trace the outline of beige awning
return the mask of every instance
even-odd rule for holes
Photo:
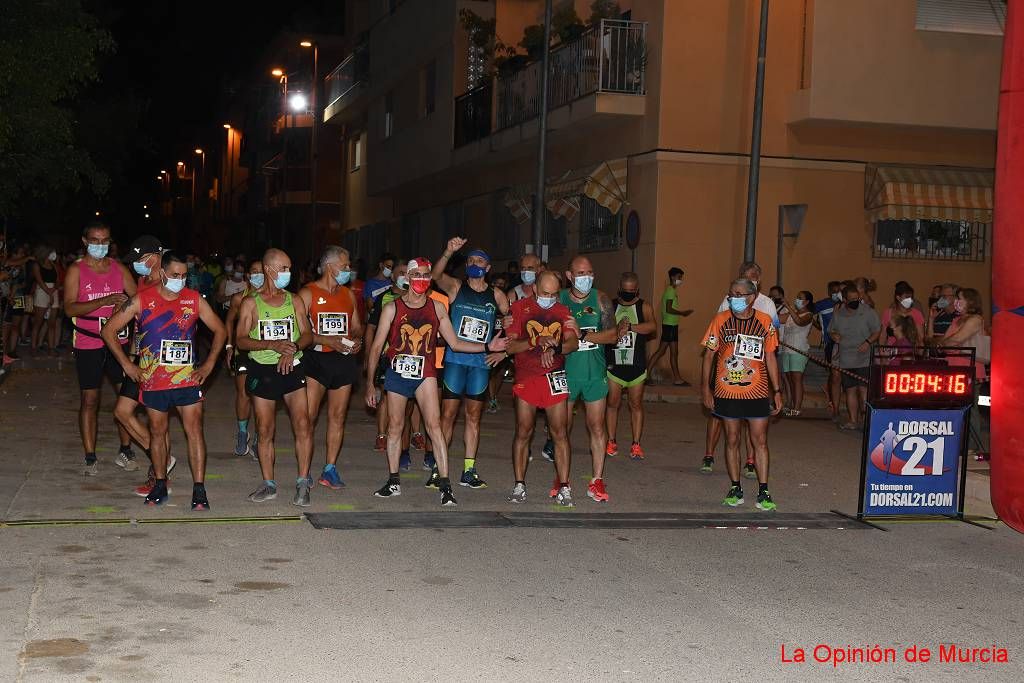
[[[589,197],[612,212],[613,214],[618,212],[626,201],[627,173],[628,164],[626,158],[622,158],[603,162],[587,177],[584,193]]]
[[[893,219],[915,220],[919,219],[968,221],[987,223],[992,222],[994,174],[992,170],[944,167],[879,165],[867,167],[865,175],[865,207],[870,221]]]

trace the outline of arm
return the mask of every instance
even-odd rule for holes
[[[714,364],[714,358],[715,352],[705,346],[702,361],[702,369],[701,373],[702,377],[701,385],[702,389],[702,400],[704,407],[709,410],[713,410],[714,406],[713,394],[711,389],[710,382]]]
[[[976,334],[984,330],[981,316],[971,315],[954,331],[949,331],[941,338],[940,345],[947,347],[956,347],[971,339]]]
[[[228,298],[225,294],[225,290],[227,279],[222,277],[217,286],[215,297],[214,297],[218,304],[222,304],[226,302]]]
[[[599,292],[598,298],[600,313],[601,330],[587,334],[585,341],[593,343],[604,344],[615,343],[625,333],[628,323],[622,321],[617,325],[615,319],[614,308],[610,299],[604,292]]]
[[[877,315],[874,315],[873,330],[869,336],[858,346],[858,350],[862,353],[868,350],[872,344],[876,344],[882,332],[880,321]]]
[[[298,349],[304,349],[309,347],[312,343],[313,339],[313,335],[308,316],[308,309],[305,303],[301,297],[296,297],[292,299],[295,310],[296,320],[299,331],[299,338],[295,343]]]
[[[126,304],[116,311],[100,331],[101,337],[114,358],[123,369],[126,375],[137,383],[141,377],[141,369],[131,361],[124,351],[122,346],[117,338],[118,333],[127,326],[136,315],[139,309],[138,297],[133,297]]]
[[[673,300],[669,299],[664,299],[664,309],[663,313],[668,314],[681,316],[685,317],[690,315],[694,312],[692,309],[684,310],[679,310],[673,306]],[[677,289],[676,297],[676,301],[678,301],[678,291]]]
[[[650,303],[645,301],[643,305],[643,311],[645,322],[635,325],[629,324],[628,328],[638,334],[650,335],[655,333],[657,329],[657,323]]]
[[[213,338],[206,362],[198,368],[194,369],[193,377],[202,385],[213,372],[218,358],[227,338],[227,330],[224,324],[210,306],[206,300],[201,298],[198,299],[200,320],[213,332]]]
[[[386,342],[387,334],[393,321],[395,313],[395,307],[393,302],[383,307],[378,325],[369,327],[375,327],[369,353],[367,355],[367,377],[365,399],[367,405],[372,408],[376,408],[378,401],[376,389],[373,384],[373,379],[376,374],[382,351]]]
[[[444,272],[451,257],[466,244],[467,240],[463,238],[453,237],[447,242],[447,247],[438,260],[433,266],[431,276],[438,285],[450,299],[454,299],[460,288],[461,282]]]
[[[498,307],[498,314],[501,316],[507,315],[510,308],[511,302],[508,296],[501,290],[497,288],[493,288],[494,294]]]
[[[346,352],[352,354],[357,354],[361,350],[364,331],[364,327],[363,322],[358,312],[358,303],[354,294],[350,289],[346,288],[351,302],[354,313],[351,317],[352,318],[349,322],[349,333],[347,337],[350,341],[354,342],[356,346],[348,348]]]
[[[79,284],[79,269],[76,263],[69,267],[65,280],[64,301],[65,314],[70,317],[76,317],[87,316],[102,307],[110,305],[119,306],[128,300],[128,296],[122,293],[111,294],[101,298],[90,301],[78,302]],[[134,295],[134,284],[131,291]]]
[[[49,294],[52,294],[55,289],[52,289],[43,281],[41,273],[41,268],[38,263],[33,269],[33,278],[37,287],[41,288]]]
[[[131,274],[121,263],[116,263],[122,275],[123,291],[129,297],[135,296],[137,288],[136,282]]]
[[[230,363],[234,353],[235,335],[236,333],[235,326],[237,322],[243,296],[242,291],[232,296],[230,305],[225,320],[226,336],[226,362]]]
[[[782,409],[783,405],[781,385],[779,377],[779,372],[776,353],[766,353],[765,357],[767,369],[770,381],[774,391],[772,403],[773,406],[772,415],[778,414]]]

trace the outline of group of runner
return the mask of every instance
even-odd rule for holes
[[[595,288],[594,267],[584,255],[573,258],[564,274],[547,269],[533,253],[521,258],[518,284],[507,293],[490,282],[491,258],[478,248],[465,257],[465,279],[452,277],[448,263],[468,242],[454,237],[435,263],[422,256],[408,261],[382,257],[376,277],[357,288],[347,250],[328,246],[318,260],[318,277],[291,294],[292,263],[286,253],[273,248],[245,267],[244,283],[225,295],[224,322],[200,293],[188,287],[187,259],[145,235],[131,245],[132,272],[108,256],[110,228],[96,221],[83,230],[84,257],[67,270],[63,307],[73,320],[76,366],[81,392],[80,425],[87,475],[97,474],[96,437],[100,386],[106,376],[120,389],[115,414],[122,446],[114,462],[127,470],[138,469],[131,446],[133,440],[150,459],[149,478],[135,490],[149,505],[161,505],[169,496],[168,478],[177,461],[169,452],[168,415],[173,407],[182,418],[193,481],[192,509],[207,510],[202,387],[224,351],[235,378],[238,431],[234,453],[256,455],[263,479],[248,499],[258,504],[276,497],[275,411],[280,401],[290,417],[297,468],[293,505],[310,505],[314,426],[326,402],[325,464],[317,481],[330,489],[344,486],[337,467],[352,390],[365,377],[364,402],[383,416],[376,446],[386,452],[387,482],[373,494],[386,499],[401,494],[401,471],[410,469],[409,444],[421,428],[428,487],[439,491],[441,505],[456,505],[447,453],[460,409],[464,409],[465,460],[458,483],[473,490],[487,486],[477,471],[481,421],[496,366],[513,363],[515,416],[512,504],[527,500],[526,476],[537,413],[543,411],[555,476],[549,494],[560,506],[573,506],[569,436],[576,404],[582,401],[592,468],[586,494],[597,503],[610,500],[603,476],[606,457],[617,455],[616,424],[624,395],[631,412],[631,458],[642,459],[643,389],[648,373],[645,346],[657,331],[653,307],[639,296],[639,277],[623,272],[615,298]],[[738,449],[741,420],[747,423],[760,484],[758,508],[775,509],[767,490],[767,417],[779,411],[774,325],[757,307],[757,283],[743,277],[733,282],[724,309],[705,334],[705,403],[713,413],[709,441],[725,426],[730,489],[725,504],[740,505]],[[196,335],[200,320],[211,334]],[[140,404],[149,421],[137,419]],[[415,416],[423,427],[411,428]]]

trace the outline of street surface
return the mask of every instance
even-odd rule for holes
[[[1018,681],[1024,679],[1022,614],[1024,539],[999,524],[992,531],[957,522],[887,524],[887,531],[766,529],[503,529],[315,530],[290,503],[295,460],[286,416],[278,416],[278,499],[257,506],[244,498],[260,481],[254,461],[231,454],[235,427],[231,384],[222,374],[208,393],[206,427],[209,456],[207,486],[213,510],[204,515],[189,512],[189,480],[180,425],[172,420],[173,451],[179,458],[169,505],[151,510],[131,490],[146,472],[125,473],[111,463],[118,446],[110,415],[114,392],[106,391],[100,427],[100,477],[83,478],[77,427],[77,388],[69,359],[16,371],[0,388],[0,512],[9,526],[0,529],[0,605],[0,681],[423,680],[818,680],[835,674],[845,680],[963,680]],[[581,419],[575,425],[573,482],[577,507],[563,515],[591,512],[695,512],[718,516],[727,485],[720,457],[712,477],[697,473],[704,443],[704,418],[693,403],[649,403],[645,462],[614,458],[605,468],[611,503],[599,506],[584,496],[589,464]],[[771,490],[781,512],[856,511],[860,437],[837,432],[829,421],[811,418],[773,424]],[[387,476],[381,454],[373,452],[374,421],[361,407],[354,401],[339,470],[348,487],[338,492],[316,487],[310,512],[441,511],[436,492],[425,489],[419,451],[397,501],[371,497]],[[510,511],[512,413],[506,385],[499,415],[485,415],[478,470],[491,487],[478,491],[455,487],[460,507],[443,512]],[[895,664],[816,664],[811,653],[819,643],[835,648],[896,648],[902,655]],[[939,645],[1007,648],[1008,664],[939,663]],[[525,511],[555,512],[546,496],[553,468],[540,457],[537,435]],[[933,662],[904,662],[902,649],[914,644],[933,649]],[[781,647],[806,649],[807,663],[783,663]],[[452,472],[461,470],[461,427],[457,427]],[[313,474],[324,465],[321,420]],[[757,483],[744,480],[749,515]],[[627,415],[623,413],[618,441],[629,444]],[[46,520],[75,520],[78,524],[53,525]]]

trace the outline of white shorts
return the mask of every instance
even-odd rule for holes
[[[57,308],[61,306],[59,292],[55,291],[52,299],[42,287],[37,286],[34,293],[32,300],[35,308],[45,309],[48,308]]]

